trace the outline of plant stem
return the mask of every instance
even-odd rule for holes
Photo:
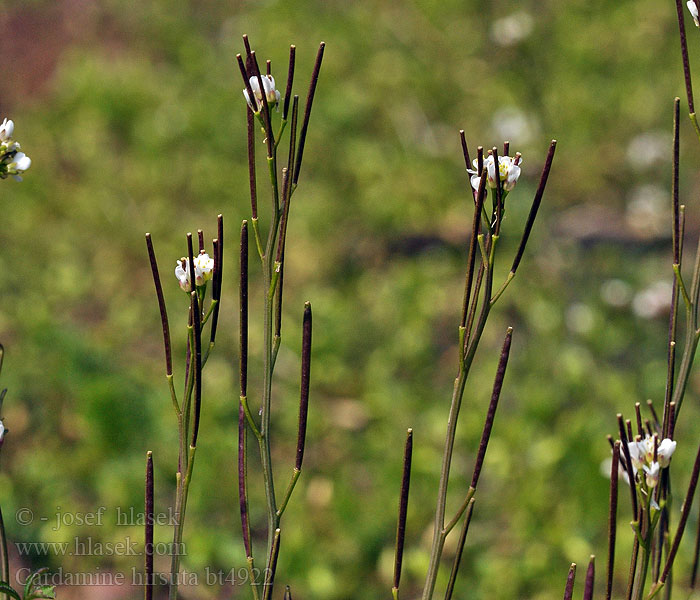
[[[8,584],[10,583],[9,564],[9,558],[7,548],[7,542],[2,512],[0,507],[0,551],[2,554],[0,564],[0,580]],[[2,594],[0,598],[7,598],[8,595]]]
[[[460,362],[460,368],[454,384],[442,462],[431,552],[430,561],[422,596],[422,600],[430,600],[433,594],[446,535],[444,531],[447,491],[450,468],[454,447],[456,428],[467,378],[475,353],[486,323],[491,307],[490,299],[492,286],[493,268],[492,263],[487,270],[483,296],[482,310],[473,335],[468,345],[464,360]],[[460,347],[459,352],[463,352],[464,348]]]

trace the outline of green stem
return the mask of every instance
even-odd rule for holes
[[[294,470],[283,499],[278,510],[276,512],[278,519],[280,519],[286,508],[293,491],[299,478],[301,471],[296,468]]]
[[[247,558],[247,564],[254,600],[258,600],[260,598],[258,589],[259,583],[255,574],[254,558],[251,556]]]
[[[282,137],[282,135],[285,129],[288,122],[288,120],[286,119],[282,119],[281,122],[280,128],[276,137],[276,140],[274,146],[275,153],[278,147]]]
[[[252,431],[256,438],[260,443],[261,439],[261,435],[259,430],[254,420],[249,408],[248,401],[246,396],[240,396],[240,400],[243,407],[247,422]]]
[[[700,127],[698,124],[696,113],[690,113],[689,116],[694,128],[696,134],[699,140],[700,140]]]
[[[476,328],[460,366],[459,372],[454,384],[442,462],[431,552],[428,570],[421,600],[431,600],[433,595],[446,535],[444,526],[449,475],[456,433],[456,427],[467,378],[470,369],[491,307],[490,298],[491,294],[493,273],[492,260],[486,273],[482,308]],[[488,253],[480,240],[483,255],[488,256]]]
[[[205,325],[208,319],[213,312],[217,304],[218,304],[218,300],[212,300],[212,301],[209,308],[206,313],[202,319],[201,323],[202,327]]]
[[[10,585],[9,558],[7,548],[7,541],[1,507],[0,509],[0,551],[1,555],[0,568],[0,580]],[[7,595],[3,594],[0,596],[8,599]]]
[[[270,414],[273,366],[272,368],[273,336],[273,299],[266,293],[264,297],[264,343],[263,370],[264,374],[261,422],[259,442],[267,509],[268,531],[268,557],[271,552],[274,539],[274,533],[277,528],[278,520],[272,466],[270,436]],[[264,259],[264,287],[269,289],[271,279],[270,266],[271,262],[269,252]],[[272,230],[269,237],[273,237]]]
[[[179,503],[179,507],[176,500],[176,522],[174,530],[174,536],[172,552],[171,573],[172,578],[169,591],[169,600],[176,600],[179,581],[180,552],[182,544],[183,533],[189,489],[193,469],[196,447],[190,445],[189,449],[188,464],[184,480],[180,481],[181,474],[178,472]]]
[[[452,530],[459,521],[465,510],[468,508],[469,504],[474,496],[476,489],[470,486],[466,497],[462,504],[450,522],[445,526],[443,530],[446,536]]]
[[[262,259],[264,255],[263,247],[262,246],[262,242],[259,229],[258,220],[256,217],[252,217],[251,222],[257,249],[260,257]]]
[[[641,545],[641,562],[633,590],[633,598],[636,600],[641,600],[644,596],[644,591],[648,568],[649,564],[650,554],[648,547],[650,539],[647,539],[645,544]]]
[[[692,303],[690,299],[684,282],[682,276],[680,272],[680,266],[677,264],[673,264],[673,269],[676,279],[678,285],[680,290],[687,310],[690,310]]]

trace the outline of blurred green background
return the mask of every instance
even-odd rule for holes
[[[280,485],[286,483],[295,448],[301,316],[305,299],[315,306],[312,399],[305,469],[285,519],[278,580],[308,600],[389,596],[404,429],[415,429],[415,451],[403,585],[407,599],[418,593],[426,569],[444,432],[456,362],[456,341],[471,209],[457,130],[464,129],[472,151],[511,139],[511,150],[523,152],[523,174],[509,201],[502,245],[503,275],[510,264],[551,137],[560,140],[545,199],[519,274],[492,315],[465,397],[450,497],[456,507],[468,483],[505,328],[515,326],[513,349],[458,586],[459,598],[559,598],[569,562],[585,563],[594,552],[604,573],[608,488],[600,471],[618,410],[632,416],[634,401],[663,400],[670,272],[670,173],[672,98],[683,93],[674,2],[573,0],[373,2],[233,2],[34,0],[0,8],[0,115],[16,120],[15,136],[34,162],[23,183],[2,182],[0,338],[8,351],[1,383],[10,390],[2,415],[10,433],[2,450],[0,494],[11,541],[141,541],[141,527],[118,526],[115,510],[141,506],[145,451],[154,450],[158,513],[173,503],[177,427],[163,374],[160,323],[142,234],[152,232],[164,283],[178,360],[182,357],[187,302],[171,272],[185,248],[184,233],[202,228],[211,240],[218,212],[226,218],[225,282],[218,346],[207,367],[201,438],[186,530],[187,572],[227,571],[244,566],[236,489],[237,347],[236,238],[241,219],[249,217],[242,83],[234,60],[246,32],[283,89],[289,43],[297,44],[297,91],[304,96],[318,42],[327,46],[288,237],[284,329],[275,390],[274,452]],[[700,226],[698,146],[686,117],[682,120],[682,198],[688,205],[687,247],[692,254]],[[142,565],[139,556],[12,557],[16,567],[49,565],[53,570],[130,573]],[[676,489],[684,489],[697,438],[699,378],[693,377],[677,434]],[[249,597],[248,588],[237,585],[184,587],[187,598]],[[107,507],[103,526],[56,526],[54,513],[92,512]],[[63,589],[60,597],[137,597],[139,590],[128,587]],[[263,496],[253,457],[251,500],[256,540],[264,540]],[[622,495],[617,587],[625,583],[629,511]],[[259,303],[252,301],[251,353],[260,356]],[[685,587],[693,540],[688,534],[679,559],[678,580]],[[688,24],[692,59],[700,65],[700,33]],[[251,398],[260,387],[260,361],[251,359]],[[14,515],[23,506],[35,511],[31,525],[19,525]],[[168,542],[171,530],[159,527],[156,541]]]

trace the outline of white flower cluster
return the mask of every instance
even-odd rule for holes
[[[275,87],[275,81],[272,75],[261,75],[260,79],[262,80],[265,94],[267,101],[269,107],[277,105],[277,110],[279,110],[278,106],[281,96],[280,92]],[[249,79],[249,83],[256,100],[256,106],[254,106],[247,90],[243,90],[244,97],[253,112],[259,112],[264,108],[263,98],[258,77],[254,76]]]
[[[214,259],[202,250],[194,259],[195,283],[197,287],[203,286],[213,275]],[[177,265],[175,269],[175,275],[179,282],[179,284],[183,291],[188,292],[192,292],[192,287],[190,278],[189,259],[184,257],[177,261]]]
[[[657,485],[661,469],[668,467],[672,456],[676,448],[676,442],[668,438],[659,442],[657,435],[651,436],[647,435],[643,439],[639,439],[628,443],[629,450],[633,468],[635,474],[640,471],[644,473],[646,483],[649,488],[653,488]]]
[[[700,19],[697,5],[694,0],[688,0],[686,4],[692,16],[696,26],[700,28]]]
[[[20,144],[12,139],[14,128],[14,122],[5,118],[0,126],[0,178],[4,179],[11,175],[16,181],[22,181],[21,174],[31,166],[31,160],[27,155],[20,151]]]
[[[503,185],[503,189],[508,192],[514,188],[521,173],[521,169],[522,159],[520,153],[516,153],[515,157],[503,156],[498,156],[499,178]],[[497,183],[494,156],[491,154],[483,160],[483,168],[487,170],[487,183],[490,188],[496,188]],[[471,176],[471,184],[474,190],[478,190],[481,173],[478,172],[478,160],[474,159],[473,163],[474,169],[466,169]]]

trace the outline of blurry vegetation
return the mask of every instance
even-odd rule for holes
[[[277,576],[302,598],[386,597],[390,583],[402,440],[407,426],[415,428],[414,472],[403,583],[406,593],[421,586],[427,562],[442,443],[453,378],[471,199],[456,131],[465,129],[471,150],[510,139],[512,150],[524,153],[523,176],[508,200],[502,257],[515,248],[551,137],[560,141],[542,210],[519,274],[494,312],[465,399],[452,485],[456,503],[466,487],[505,328],[514,325],[513,352],[479,493],[459,586],[475,599],[558,598],[569,562],[604,555],[608,488],[598,466],[610,453],[604,435],[615,430],[615,414],[649,398],[662,402],[669,288],[657,283],[670,280],[670,175],[672,99],[683,91],[673,2],[652,1],[378,2],[230,2],[38,0],[0,8],[1,115],[15,119],[17,136],[34,162],[23,183],[2,185],[0,338],[8,350],[2,384],[10,388],[3,415],[9,429],[0,472],[0,497],[13,541],[141,538],[141,527],[116,527],[116,507],[141,507],[145,451],[154,450],[158,513],[173,502],[176,426],[162,369],[160,325],[142,234],[152,232],[169,307],[176,352],[182,354],[187,301],[171,272],[185,248],[185,233],[201,227],[210,238],[218,211],[225,215],[227,244],[219,343],[207,370],[198,462],[186,531],[188,572],[243,567],[236,482],[236,231],[248,213],[244,102],[235,57],[247,32],[283,86],[288,43],[297,43],[298,73],[309,72],[319,40],[328,43],[287,244],[287,308],[276,384],[289,401],[274,408],[288,444],[273,448],[280,469],[293,463],[302,301],[313,300],[315,320],[311,410],[305,470],[287,514],[286,538]],[[697,147],[682,148],[681,186],[688,209],[688,245],[696,244],[700,215]],[[74,570],[141,568],[140,558],[98,557],[35,557],[34,564]],[[106,526],[53,529],[55,511],[92,511],[108,506]],[[678,439],[697,440],[699,378],[693,378]],[[32,526],[19,526],[10,516],[25,505],[38,515]],[[186,597],[230,596],[231,589],[183,589]],[[687,472],[693,451],[679,442],[676,473]],[[250,509],[262,527],[263,489],[253,489]],[[677,574],[684,580],[692,542],[689,534]],[[689,29],[691,54],[700,59],[700,37]],[[156,541],[170,541],[170,529],[156,529]],[[251,352],[262,343],[251,323]],[[682,122],[682,134],[692,138],[690,122]]]

